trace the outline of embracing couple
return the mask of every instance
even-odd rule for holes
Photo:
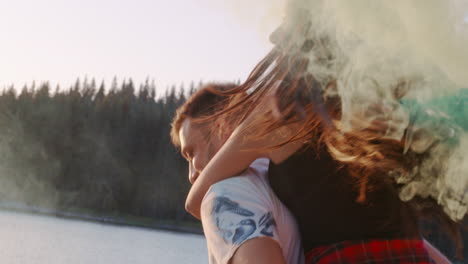
[[[202,87],[179,108],[172,124],[171,138],[189,164],[189,180],[193,184],[186,201],[186,210],[202,221],[207,241],[210,263],[224,264],[253,263],[315,263],[324,264],[359,263],[450,263],[447,259],[422,238],[417,220],[426,213],[436,213],[445,219],[449,228],[456,225],[430,197],[413,199],[404,203],[399,197],[401,186],[397,181],[397,176],[412,175],[421,165],[431,148],[440,143],[433,141],[425,148],[407,147],[404,135],[410,135],[413,127],[396,119],[386,118],[397,112],[399,99],[403,98],[414,77],[405,74],[392,81],[386,92],[394,104],[389,106],[378,100],[358,108],[364,111],[350,112],[349,104],[361,104],[360,100],[350,100],[351,84],[340,79],[345,72],[339,63],[348,58],[333,43],[336,32],[332,30],[325,31],[316,20],[325,1],[292,0],[283,24],[269,37],[275,46],[255,67],[246,81],[239,85],[225,84],[212,84]],[[367,80],[376,87],[368,92],[380,92],[378,83],[374,83],[370,71],[369,76],[356,76]],[[365,111],[374,113],[375,119],[366,119]],[[347,129],[343,117],[352,124],[354,129]],[[340,94],[347,87],[350,93]]]
[[[201,219],[207,242],[210,263],[371,263],[450,263],[445,257],[422,238],[419,232],[416,214],[412,207],[400,200],[394,183],[370,177],[367,182],[356,176],[352,166],[338,162],[332,156],[326,142],[329,131],[325,119],[317,117],[306,125],[314,128],[309,137],[296,136],[304,129],[294,121],[294,117],[280,116],[284,125],[276,128],[265,117],[270,114],[276,115],[274,105],[286,99],[265,96],[255,103],[244,104],[251,94],[231,84],[210,84],[200,88],[179,108],[172,124],[171,138],[189,164],[189,180],[193,185],[187,199],[186,209],[197,218]],[[314,110],[304,114],[312,115]]]

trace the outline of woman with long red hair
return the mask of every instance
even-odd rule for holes
[[[347,111],[349,100],[339,92],[343,84],[336,73],[343,70],[342,60],[331,35],[311,29],[314,25],[300,8],[287,14],[296,17],[293,24],[289,20],[270,37],[276,46],[255,68],[247,80],[237,88],[224,94],[235,97],[231,106],[215,115],[223,115],[223,120],[237,128],[225,144],[204,169],[188,195],[186,209],[195,216],[199,218],[200,202],[211,184],[237,174],[245,169],[258,157],[267,157],[274,162],[269,167],[269,178],[271,186],[282,202],[291,210],[297,221],[309,263],[434,263],[425,244],[418,227],[418,217],[426,211],[437,212],[458,239],[455,221],[447,216],[434,200],[415,198],[408,202],[401,201],[403,180],[424,162],[428,148],[407,144],[410,127],[403,119],[392,118],[400,113],[401,108],[397,103],[408,91],[411,81],[407,79],[400,79],[392,83],[386,98],[390,98],[393,104],[380,104],[378,99],[367,108],[378,117],[387,117],[368,120],[366,113],[355,112],[351,117]],[[377,79],[375,86],[380,86]]]

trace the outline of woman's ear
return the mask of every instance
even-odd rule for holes
[[[232,132],[228,124],[225,124],[227,123],[220,120],[216,120],[218,121],[213,122],[213,131],[215,131],[215,135],[221,144],[222,146],[226,142],[232,133]]]

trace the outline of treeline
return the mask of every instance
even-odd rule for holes
[[[62,209],[73,208],[85,208],[101,212],[118,212],[124,214],[179,221],[194,220],[184,210],[185,197],[189,187],[186,163],[171,144],[169,136],[170,124],[177,107],[185,101],[186,95],[197,89],[193,83],[188,89],[172,87],[164,96],[156,97],[155,85],[147,82],[136,89],[134,83],[130,80],[118,84],[115,78],[108,90],[103,83],[97,87],[95,80],[78,82],[68,90],[56,89],[52,92],[49,84],[45,83],[37,87],[24,87],[19,93],[12,87],[2,92],[0,98],[0,200],[20,201],[28,204]]]

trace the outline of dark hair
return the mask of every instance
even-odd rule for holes
[[[179,148],[180,144],[179,132],[183,122],[188,118],[200,119],[204,117],[210,116],[221,110],[224,106],[228,104],[228,97],[220,93],[225,92],[237,87],[232,83],[210,83],[203,86],[191,96],[188,99],[185,103],[176,110],[176,114],[171,124],[171,129],[170,134],[172,143]]]

